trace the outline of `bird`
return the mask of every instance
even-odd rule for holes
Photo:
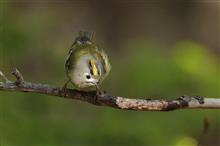
[[[98,94],[100,91],[100,86],[103,80],[108,76],[111,69],[111,65],[107,54],[103,48],[97,46],[94,40],[95,33],[94,32],[84,31],[80,31],[74,42],[69,49],[69,50],[65,63],[65,72],[68,78],[68,80],[65,84],[63,88],[64,89],[66,89],[69,82],[73,84],[76,89],[84,91],[87,91],[96,90]]]

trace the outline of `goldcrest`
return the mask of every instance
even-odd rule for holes
[[[110,65],[108,57],[104,50],[96,45],[93,41],[94,37],[94,33],[84,31],[80,31],[78,36],[75,40],[69,51],[65,64],[65,71],[68,78],[69,79],[65,85],[66,87],[69,81],[70,82],[74,85],[74,86],[80,90],[84,90],[86,91],[90,90],[99,89],[99,86],[102,82],[108,75],[111,69],[111,65]]]

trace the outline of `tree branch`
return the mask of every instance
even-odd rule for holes
[[[3,80],[3,82],[0,82],[0,90],[3,91],[27,92],[37,93],[50,95],[59,97],[63,98],[74,99],[88,102],[95,105],[103,106],[107,106],[120,109],[134,110],[145,111],[168,111],[178,109],[192,109],[196,108],[209,109],[220,109],[220,99],[216,98],[206,98],[198,96],[193,97],[187,96],[182,96],[176,99],[172,100],[167,100],[159,99],[161,100],[149,99],[133,99],[122,97],[116,96],[112,96],[105,93],[102,93],[98,96],[95,91],[87,92],[74,89],[67,89],[63,90],[62,88],[53,87],[48,85],[42,84],[38,84],[24,81],[24,79],[19,71],[16,68],[12,73],[16,78],[15,83],[7,79],[4,74],[0,70],[0,76]]]

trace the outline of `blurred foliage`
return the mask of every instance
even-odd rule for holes
[[[208,145],[218,145],[220,127],[219,114],[219,110],[184,110],[169,112],[140,112],[119,110],[105,107],[97,107],[87,103],[59,98],[37,94],[18,93],[6,92],[0,92],[0,145],[101,145],[124,145],[128,146],[149,145],[192,146],[197,145],[197,141],[203,129],[203,118],[207,116],[210,120],[210,128],[201,143]],[[219,55],[214,53],[202,43],[194,40],[184,40],[178,41],[173,45],[166,45],[144,38],[135,38],[121,44],[121,50],[119,51],[106,47],[109,54],[112,66],[112,70],[109,77],[103,84],[102,88],[112,94],[115,95],[127,96],[133,98],[139,97],[146,98],[175,98],[185,94],[188,95],[199,95],[209,97],[219,97]],[[1,3],[0,9],[1,13],[0,17],[1,23],[0,58],[0,68],[10,79],[14,79],[10,74],[12,67],[18,67],[27,81],[45,83],[62,87],[66,79],[63,66],[67,52],[67,48],[72,42],[75,34],[61,30],[64,22],[56,20],[56,16],[66,17],[64,7],[61,11],[61,14],[53,13],[57,8],[34,7],[27,13],[17,10],[15,6],[8,7],[8,3]],[[101,42],[98,38],[97,43],[104,44],[106,42]]]
[[[185,137],[186,138],[181,138],[176,144],[176,146],[197,146],[197,144],[196,140],[195,140],[191,138]]]

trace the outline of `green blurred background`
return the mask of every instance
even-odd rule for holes
[[[215,98],[220,97],[219,76],[219,57],[220,53],[219,46],[219,15],[220,3],[216,1],[197,0],[185,1],[181,0],[175,1],[129,1],[115,0],[106,2],[98,1],[76,1],[44,0],[34,1],[22,0],[18,1],[6,0],[0,0],[0,68],[11,80],[15,78],[9,74],[15,66],[20,70],[27,81],[50,84],[61,88],[66,80],[64,69],[64,63],[69,47],[80,30],[96,31],[96,42],[108,52],[112,66],[112,70],[107,80],[104,81],[102,88],[113,95],[127,96],[131,98],[160,98],[167,99],[174,98],[184,95],[198,95]],[[219,110],[181,110],[169,112],[140,112],[120,110],[104,107],[99,107],[83,102],[36,94],[0,92],[0,146],[13,145],[71,145],[94,146],[111,146],[115,145],[132,146],[154,145],[159,146],[196,146],[203,129],[203,118],[208,118],[210,122],[210,128],[200,141],[201,145],[219,145],[220,129]]]

